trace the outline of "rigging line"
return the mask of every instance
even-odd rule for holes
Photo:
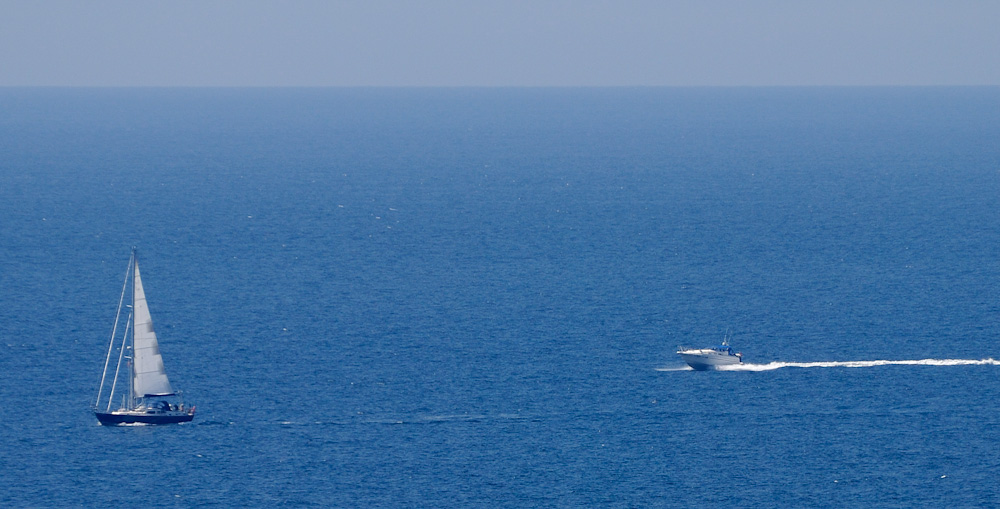
[[[106,378],[107,370],[112,351],[117,328],[119,323],[120,315],[125,294],[132,265],[133,252],[131,256],[124,280],[111,336],[109,343],[109,347],[96,399],[94,405],[95,410],[99,406]]]
[[[118,363],[115,372],[115,376],[108,402],[107,411],[109,411],[113,400],[113,397],[117,382],[123,355],[126,348],[126,342],[131,323],[132,314],[130,311],[122,341]]]

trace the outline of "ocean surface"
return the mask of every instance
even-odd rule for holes
[[[0,486],[0,506],[230,507],[235,506],[407,507],[915,507],[1000,506],[1000,290],[1000,88],[274,89],[32,89],[0,88]],[[169,379],[198,410],[193,423],[172,426],[102,427],[91,410],[132,245],[138,247],[145,289]],[[718,344],[728,329],[748,364],[732,371],[692,372],[675,353],[678,347]]]

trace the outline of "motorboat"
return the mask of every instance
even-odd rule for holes
[[[677,352],[687,364],[696,370],[702,371],[707,370],[713,370],[720,366],[737,365],[742,363],[742,353],[738,353],[733,351],[729,344],[728,332],[721,345],[699,349],[680,348]]]

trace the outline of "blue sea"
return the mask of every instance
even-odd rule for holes
[[[106,89],[4,88],[0,98],[0,506],[230,507],[235,506],[399,507],[997,507],[1000,503],[1000,248],[1000,88]],[[146,294],[170,380],[198,410],[192,424],[104,428],[91,413],[131,246],[137,246]],[[676,354],[677,347],[716,345],[728,331],[747,364],[733,371],[693,372]]]

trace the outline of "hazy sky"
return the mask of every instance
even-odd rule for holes
[[[0,0],[0,86],[458,86],[917,85],[1000,85],[1000,0],[892,0],[762,1],[710,0],[668,1],[427,0],[143,1],[84,1]]]

